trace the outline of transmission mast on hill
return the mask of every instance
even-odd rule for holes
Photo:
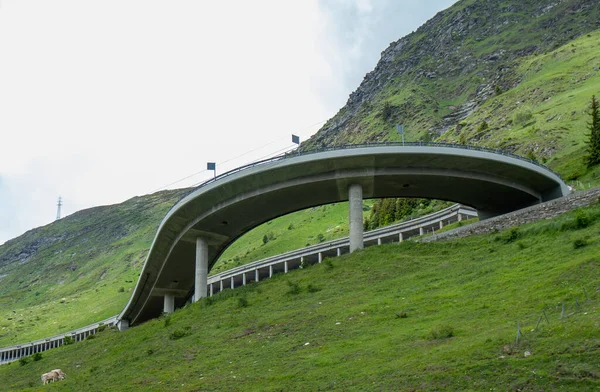
[[[59,196],[57,206],[57,216],[56,218],[57,220],[61,218],[61,211],[62,201],[62,197]]]

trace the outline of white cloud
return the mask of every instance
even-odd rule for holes
[[[34,226],[51,222],[56,213],[56,199],[61,194],[65,200],[64,213],[101,204],[115,203],[140,194],[148,193],[183,177],[203,170],[207,161],[222,162],[276,140],[267,147],[218,167],[220,172],[290,145],[290,133],[300,134],[304,139],[317,130],[314,124],[329,118],[340,108],[366,72],[373,68],[386,44],[411,31],[387,25],[401,2],[415,8],[416,1],[339,0],[282,2],[277,0],[216,2],[185,0],[174,2],[151,0],[115,0],[93,1],[67,0],[5,0],[0,9],[0,140],[0,244]],[[450,0],[438,0],[420,8],[409,29],[413,29]],[[205,172],[177,185],[188,186],[210,176]]]

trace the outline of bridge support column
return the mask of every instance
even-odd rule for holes
[[[129,320],[125,319],[118,320],[117,327],[119,331],[124,331],[128,329],[129,327]]]
[[[207,287],[208,265],[208,245],[206,241],[202,238],[198,237],[196,240],[196,260],[195,283],[195,292],[194,301],[196,302],[203,298],[207,296]]]
[[[172,294],[165,294],[164,297],[164,303],[163,312],[166,313],[173,313],[174,311],[174,295]]]
[[[443,229],[444,225],[443,221],[440,221],[439,224],[439,229]]]
[[[404,238],[403,235],[404,234],[400,232],[399,235],[399,242],[403,242]]]
[[[364,248],[363,231],[363,223],[362,186],[359,184],[354,184],[349,186],[349,214],[350,228],[349,226],[350,253],[354,252],[355,250]]]
[[[422,236],[425,234],[424,229],[425,228],[421,227],[419,229],[419,235]]]
[[[320,251],[318,254],[318,263],[322,263],[323,257],[322,253]]]
[[[271,265],[269,265],[269,277],[270,279],[273,275],[273,266]]]

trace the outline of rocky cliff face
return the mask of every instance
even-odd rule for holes
[[[450,8],[438,14],[413,33],[393,43],[382,52],[381,58],[374,70],[366,75],[362,83],[350,96],[345,106],[315,135],[302,146],[304,149],[348,143],[393,140],[393,126],[397,121],[409,125],[411,139],[429,140],[443,134],[468,116],[490,97],[499,92],[513,88],[521,82],[522,76],[515,72],[516,61],[523,57],[552,50],[581,35],[600,28],[600,3],[596,0],[462,0]]]

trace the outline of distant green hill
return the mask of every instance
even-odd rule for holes
[[[60,367],[69,377],[47,388],[65,391],[195,391],[200,390],[259,391],[378,391],[382,390],[473,391],[493,390],[512,391],[590,391],[600,389],[600,337],[598,333],[600,294],[597,289],[600,278],[600,206],[596,205],[558,218],[499,233],[447,242],[420,244],[411,241],[374,247],[250,285],[224,292],[124,332],[106,331],[87,341],[45,352],[41,361],[0,366],[0,385],[9,390],[40,390],[40,373]],[[517,327],[522,331],[517,344]]]
[[[45,226],[32,230],[0,246],[0,347],[57,334],[113,316],[121,311],[129,298],[131,289],[135,286],[143,262],[158,225],[169,208],[183,195],[184,190],[161,192],[142,197],[136,197],[118,205],[98,207],[81,211]]]

